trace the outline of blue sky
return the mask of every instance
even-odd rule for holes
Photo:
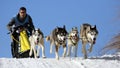
[[[26,0],[2,0],[0,3],[0,42],[0,58],[4,57],[11,58],[11,49],[10,44],[11,40],[9,35],[7,35],[8,30],[7,30],[6,26],[13,16],[14,17],[18,12],[20,7],[23,6],[27,8],[27,13],[32,17],[34,24],[36,28],[40,28],[43,32],[45,36],[49,35],[54,28],[56,28],[56,26],[60,26],[61,27],[66,24],[66,28],[68,32],[70,31],[72,27],[76,26],[80,31],[80,25],[84,23],[88,23],[92,25],[96,25],[98,29],[99,33],[97,40],[95,46],[94,44],[93,52],[88,55],[91,56],[96,56],[100,55],[97,53],[101,50],[100,49],[104,47],[104,45],[108,43],[110,39],[120,31],[119,22],[120,22],[119,18],[120,18],[119,14],[120,6],[120,1],[118,0],[47,0]],[[49,58],[54,57],[54,54],[50,54],[49,51],[49,45],[50,43],[45,41],[45,52],[47,57]],[[78,51],[78,56],[83,56],[81,52],[81,42],[79,42]],[[59,51],[60,56],[61,56],[63,51],[62,46]]]

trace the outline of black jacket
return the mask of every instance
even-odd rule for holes
[[[11,31],[14,24],[15,25],[15,28],[16,27],[19,25],[16,25],[15,24],[19,22],[16,22],[16,18],[20,23],[23,23],[26,19],[28,15],[28,21],[24,23],[26,24],[23,25],[22,26],[26,27],[30,33],[31,35],[32,33],[33,28],[34,30],[34,24],[33,26],[32,17],[31,19],[30,15],[26,14],[26,17],[25,18],[21,20],[19,16],[19,14],[17,14],[15,18],[14,16],[9,23],[7,25],[8,30]],[[21,26],[20,24],[19,27],[20,26]]]

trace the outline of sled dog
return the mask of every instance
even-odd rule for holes
[[[64,50],[63,55],[64,58],[66,55],[66,40],[67,32],[65,27],[64,25],[62,29],[62,27],[58,27],[53,30],[51,34],[52,35],[50,35],[46,37],[46,41],[50,41],[50,53],[52,53],[52,46],[55,45],[55,55],[56,59],[59,59],[58,51],[61,44],[62,45]]]
[[[94,44],[95,44],[98,33],[98,31],[96,27],[96,25],[92,26],[90,24],[86,23],[85,23],[81,25],[80,32],[80,36],[82,43],[82,52],[84,55],[85,60],[87,57],[86,44],[89,43],[90,47],[88,50],[90,51],[88,52],[91,52]]]
[[[34,30],[33,29],[32,34],[29,38],[30,44],[31,44],[31,48],[29,54],[29,56],[33,55],[31,54],[34,53],[34,58],[38,58],[39,56],[40,46],[42,49],[42,57],[45,58],[45,54],[44,45],[44,40],[43,36],[44,38],[43,34],[39,28]],[[36,47],[37,46],[39,47]]]
[[[77,27],[73,27],[69,34],[68,35],[67,44],[68,42],[68,47],[67,56],[70,56],[71,54],[71,52],[75,52],[74,55],[76,58],[77,56],[77,51],[79,39],[79,36]],[[72,49],[72,50],[71,51],[71,49]]]

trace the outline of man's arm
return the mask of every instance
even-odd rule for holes
[[[33,22],[31,17],[29,15],[29,24],[31,29],[33,30],[34,28]]]
[[[12,27],[15,22],[14,18],[11,19],[11,20],[7,25],[8,30],[11,31]]]
[[[32,19],[29,15],[29,24],[28,29],[30,33],[31,36],[32,34],[32,30],[34,30],[35,29],[33,23]]]

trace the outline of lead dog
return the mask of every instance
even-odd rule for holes
[[[80,36],[82,43],[82,52],[84,55],[85,60],[87,57],[86,44],[89,43],[90,47],[88,50],[90,51],[88,52],[91,52],[94,44],[95,44],[98,33],[98,31],[95,24],[95,26],[93,26],[89,25],[91,24],[86,23],[84,24],[82,24],[80,30]]]
[[[66,40],[67,32],[65,27],[64,25],[62,29],[62,27],[58,27],[53,30],[51,34],[52,35],[50,35],[46,37],[46,41],[50,41],[50,53],[52,53],[52,46],[55,45],[55,50],[56,48],[55,52],[55,55],[56,59],[59,59],[58,51],[61,44],[62,45],[64,49],[63,56],[64,58],[66,55]]]
[[[44,41],[43,34],[39,28],[34,30],[33,29],[32,34],[29,38],[30,44],[31,44],[31,48],[29,54],[29,56],[33,55],[31,54],[34,53],[34,58],[38,58],[39,56],[40,46],[42,49],[42,57],[45,58],[45,54],[44,45]],[[36,50],[36,48],[37,44],[38,46]],[[37,52],[37,53],[36,54],[36,52]]]
[[[73,27],[69,34],[68,33],[68,38],[67,42],[68,40],[67,44],[68,42],[68,47],[67,56],[70,56],[71,55],[71,51],[74,52],[75,52],[74,56],[77,57],[77,51],[79,39],[79,36],[77,27]],[[71,50],[71,49],[72,49],[73,50]]]

